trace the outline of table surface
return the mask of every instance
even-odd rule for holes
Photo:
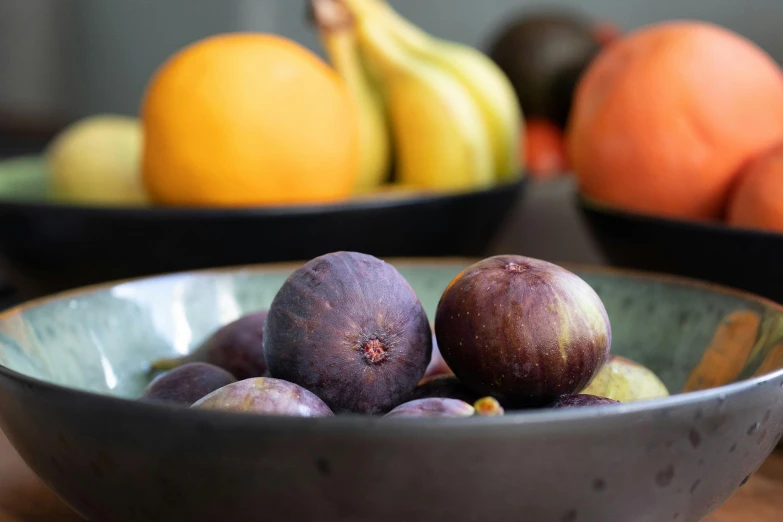
[[[56,498],[33,474],[13,449],[5,436],[0,430],[0,511],[0,522],[34,522],[54,520],[61,522],[76,522],[81,520]],[[783,452],[775,452],[754,476],[723,506],[703,522],[780,522],[783,511]]]

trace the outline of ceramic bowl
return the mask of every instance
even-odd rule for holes
[[[457,194],[436,194],[392,193],[326,205],[229,208],[115,207],[91,206],[62,203],[50,195],[47,170],[39,156],[28,156],[0,162],[0,260],[11,284],[23,295],[34,297],[65,289],[112,280],[212,267],[308,259],[331,251],[354,250],[385,257],[464,256],[482,256],[510,211],[519,201],[525,185],[524,180],[484,190]]]
[[[294,265],[281,265],[179,274],[77,290],[29,303],[0,315],[0,424],[24,460],[62,499],[88,520],[122,522],[245,520],[249,518],[294,521],[360,521],[440,520],[463,522],[494,520],[637,522],[656,521],[696,522],[727,499],[770,454],[783,430],[783,308],[761,298],[679,279],[580,267],[571,267],[595,288],[604,301],[613,326],[613,351],[651,367],[675,394],[671,397],[602,408],[509,412],[505,417],[456,419],[388,419],[360,416],[313,419],[267,417],[152,405],[135,401],[148,381],[147,364],[155,358],[188,352],[214,329],[247,312],[267,306]],[[469,260],[392,261],[415,288],[431,319],[442,291]]]
[[[604,205],[580,196],[577,202],[591,234],[612,265],[628,268],[680,275],[729,286],[758,294],[783,303],[783,278],[779,276],[780,262],[783,257],[783,234],[728,226],[724,224],[681,220],[628,212]]]

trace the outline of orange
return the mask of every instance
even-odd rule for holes
[[[544,179],[556,177],[565,172],[568,167],[564,140],[562,131],[555,124],[543,119],[532,118],[527,121],[523,138],[524,142],[524,158],[526,158],[527,168],[532,177],[539,179]]]
[[[207,38],[181,50],[160,67],[149,83],[143,103],[141,116],[145,137],[142,170],[146,188],[156,202],[171,205],[239,206],[330,201],[348,196],[358,175],[359,153],[357,112],[349,92],[337,73],[316,55],[301,45],[279,36],[251,33],[232,33]]]
[[[751,162],[739,175],[738,182],[729,205],[728,220],[731,224],[744,227],[783,232],[783,144]]]
[[[581,78],[576,91],[566,139],[569,160],[585,196],[631,211],[675,217],[709,220],[722,217],[734,177],[743,164],[783,139],[783,74],[770,57],[746,39],[725,29],[707,23],[680,21],[653,25],[621,38],[603,50]]]

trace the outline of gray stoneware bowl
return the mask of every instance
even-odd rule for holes
[[[134,401],[147,382],[146,365],[153,358],[186,352],[220,325],[245,312],[267,306],[294,265],[278,265],[171,275],[64,293],[9,310],[0,317],[0,424],[25,461],[60,497],[88,520],[117,522],[274,520],[285,521],[430,521],[630,522],[697,521],[726,500],[774,449],[783,428],[783,307],[753,296],[672,278],[571,266],[595,288],[605,302],[614,330],[613,351],[652,367],[675,393],[674,397],[601,408],[510,413],[504,417],[432,420],[386,419],[347,416],[324,419],[275,418],[149,405]],[[431,318],[443,288],[469,261],[394,262],[417,291]]]

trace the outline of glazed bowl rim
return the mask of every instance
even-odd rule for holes
[[[79,401],[89,401],[107,409],[123,408],[130,414],[171,414],[209,421],[238,425],[288,428],[323,429],[333,428],[339,431],[354,431],[379,425],[403,433],[414,434],[424,429],[448,428],[450,433],[456,428],[499,428],[523,425],[534,429],[543,425],[578,423],[623,418],[638,414],[662,414],[675,408],[693,406],[713,400],[721,401],[763,385],[774,384],[783,377],[783,369],[731,383],[703,390],[677,393],[671,396],[604,407],[596,406],[568,409],[547,409],[510,412],[498,417],[438,418],[385,418],[369,415],[339,415],[327,418],[303,418],[276,416],[267,416],[219,411],[190,409],[182,406],[142,402],[132,398],[109,395],[59,384],[22,374],[0,363],[0,377],[23,384],[29,389]],[[125,285],[149,281],[242,273],[292,271],[307,261],[280,262],[219,267],[130,278],[94,284],[58,292],[23,302],[0,312],[0,322],[45,304],[85,296]],[[614,275],[661,282],[719,293],[755,302],[763,306],[783,313],[783,306],[769,299],[737,289],[684,277],[632,269],[575,263],[556,263],[567,269],[583,274]],[[481,259],[471,257],[413,258],[390,258],[383,259],[399,268],[469,265]],[[776,384],[783,388],[783,380]]]
[[[400,197],[380,197],[371,195],[363,195],[347,199],[328,202],[235,206],[211,206],[199,205],[177,206],[170,205],[96,204],[51,200],[23,199],[7,197],[7,192],[0,187],[0,208],[34,210],[45,210],[74,213],[97,214],[107,214],[120,217],[154,219],[165,217],[225,217],[294,217],[318,215],[342,212],[358,212],[464,199],[474,196],[490,196],[518,190],[528,182],[527,173],[522,169],[517,178],[498,182],[491,186],[463,191],[449,192],[417,192]],[[5,161],[16,159],[35,158],[40,155],[33,154],[17,156],[0,160],[0,165]]]
[[[770,230],[757,229],[745,226],[735,225],[730,225],[724,222],[674,217],[625,209],[584,194],[581,190],[577,190],[575,196],[578,205],[583,209],[619,218],[632,219],[649,223],[656,223],[674,226],[683,226],[693,230],[697,230],[727,234],[734,236],[755,236],[760,238],[777,239],[783,239],[783,233]]]

